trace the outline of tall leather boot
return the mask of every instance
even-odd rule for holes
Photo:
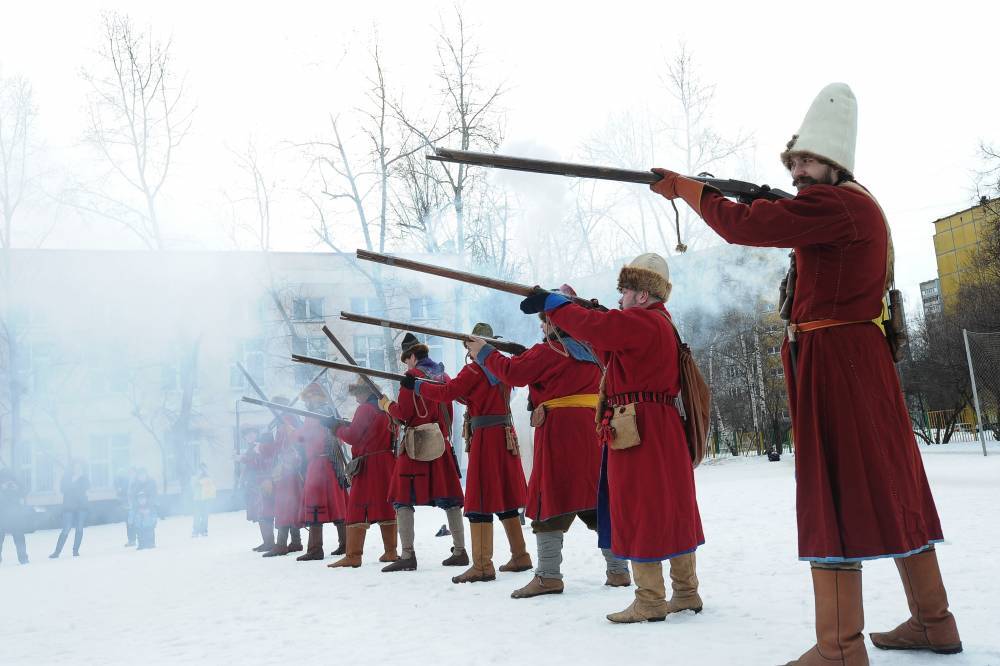
[[[908,650],[928,650],[942,654],[952,654],[961,652],[963,648],[954,616],[949,612],[947,597],[934,548],[908,557],[896,559],[896,565],[901,578],[910,612],[910,618],[889,632],[869,634],[874,645],[883,649]]]
[[[441,562],[443,566],[468,566],[470,563],[468,553],[465,547],[464,530],[464,518],[461,507],[450,507],[446,512],[448,526],[453,538],[453,545],[450,556]]]
[[[493,522],[477,522],[470,524],[471,541],[473,560],[472,566],[461,574],[452,578],[453,583],[464,583],[492,581],[496,579],[496,572],[492,561],[493,549]]]
[[[271,557],[287,555],[289,551],[288,545],[289,527],[279,527],[277,531],[277,535],[274,546],[268,551],[263,553],[262,557]]]
[[[862,597],[861,570],[828,569],[813,567],[812,572],[815,601],[815,621],[817,644],[797,660],[788,663],[784,666],[868,666],[869,662],[862,632],[864,622]]]
[[[275,543],[274,538],[273,518],[258,521],[258,523],[262,539],[262,543],[253,549],[254,552],[266,552],[272,549]]]
[[[696,572],[696,553],[692,552],[687,554],[675,557],[670,560],[670,574],[672,590],[672,595],[668,603],[670,614],[686,610],[692,610],[696,614],[701,612],[703,608],[703,603],[698,592],[699,583]]]
[[[308,539],[306,551],[304,554],[296,558],[297,561],[305,561],[324,560],[323,539],[323,524],[315,524],[307,527],[308,535]]]
[[[301,539],[301,531],[299,527],[292,527],[294,528],[289,528],[290,542],[288,546],[288,551],[293,552],[302,551],[303,547]]]
[[[366,523],[359,523],[346,526],[346,553],[344,557],[337,561],[326,566],[333,568],[348,567],[355,568],[361,567],[362,562],[362,556],[365,538],[369,525]]]
[[[516,516],[504,519],[500,522],[504,528],[510,548],[511,556],[509,561],[498,568],[502,572],[519,572],[531,570],[533,564],[530,555],[527,551],[520,519]]]
[[[380,530],[384,548],[384,554],[379,558],[379,562],[387,563],[396,561],[400,558],[397,552],[397,526],[396,521],[389,521],[379,523]]]
[[[663,621],[668,613],[668,605],[665,599],[665,586],[662,569],[662,562],[632,562],[632,569],[636,585],[635,599],[630,606],[622,611],[610,614],[606,616],[608,620],[614,623],[657,622]]]
[[[346,539],[347,527],[345,523],[343,521],[335,523],[338,536],[338,545],[335,550],[331,551],[331,555],[344,555],[346,552]]]
[[[402,506],[397,509],[397,523],[401,548],[401,557],[383,568],[381,572],[413,571],[417,569],[417,561],[414,549],[414,511],[413,507]]]

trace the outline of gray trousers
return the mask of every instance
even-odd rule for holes
[[[564,533],[560,531],[536,532],[538,564],[534,574],[543,578],[556,579],[562,579],[561,568]],[[615,558],[609,549],[600,549],[606,563],[606,574],[613,574],[628,573],[628,561]]]

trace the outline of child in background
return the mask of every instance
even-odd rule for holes
[[[155,529],[158,519],[155,507],[150,504],[148,496],[144,493],[137,494],[137,506],[135,510],[134,522],[138,543],[137,550],[148,549],[155,548]]]

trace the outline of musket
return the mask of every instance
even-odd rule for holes
[[[461,341],[471,341],[473,337],[471,334],[466,334],[414,324],[361,315],[342,311],[339,316],[342,320],[379,326],[400,330],[408,331]],[[515,355],[522,353],[527,350],[524,346],[512,341],[488,337],[482,337],[486,342],[498,350]]]
[[[325,324],[321,330],[349,364],[360,367],[356,361],[339,340]],[[362,380],[365,381],[371,391],[380,397],[386,396],[379,386],[368,376],[361,374]]]
[[[663,177],[651,171],[642,171],[526,158],[435,147],[435,155],[426,155],[426,160],[488,167],[536,173],[646,184],[657,183]],[[699,176],[684,176],[719,190],[724,196],[735,198],[743,203],[749,203],[757,199],[776,200],[793,197],[793,195],[778,189],[743,181]]]
[[[533,293],[533,287],[462,271],[455,270],[439,266],[373,252],[357,248],[356,255],[358,259],[364,260],[432,275],[448,278],[454,280],[526,297]],[[565,296],[574,303],[590,308],[602,307],[595,301],[573,296]]]
[[[398,382],[403,380],[406,376],[401,374],[371,369],[356,365],[345,364],[297,354],[292,354],[292,360],[296,362],[305,363],[356,374],[369,377],[375,377]],[[443,383],[435,380],[424,378],[418,378],[422,381],[438,384]]]
[[[241,362],[237,362],[237,365],[247,380],[251,388],[257,393],[261,400],[260,404],[265,406],[279,404],[273,403],[267,400],[267,396],[263,390],[246,369]],[[282,413],[271,408],[274,419],[268,428],[269,430],[282,420]]]
[[[242,401],[253,404],[266,407],[274,412],[295,414],[299,416],[313,418],[319,421],[327,428],[332,428],[351,425],[351,421],[340,418],[289,406],[264,400],[243,396]]]

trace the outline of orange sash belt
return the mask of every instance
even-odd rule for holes
[[[874,323],[870,320],[860,320],[850,321],[830,319],[822,319],[797,324],[791,323],[787,326],[788,338],[789,341],[795,341],[797,333],[803,333],[821,329],[852,324],[867,323]]]

